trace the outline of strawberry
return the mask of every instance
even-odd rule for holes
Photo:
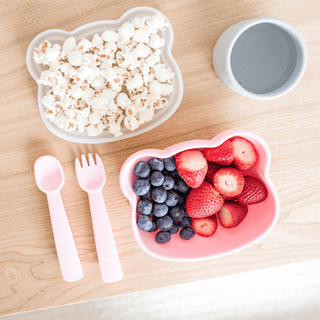
[[[213,177],[216,171],[221,168],[220,165],[214,164],[216,163],[210,162],[208,160],[208,169],[205,179],[206,181],[213,185]]]
[[[203,150],[203,154],[205,158],[209,161],[217,163],[222,165],[227,166],[231,164],[233,160],[233,144],[228,140],[227,139],[224,143],[217,147],[211,148],[207,148]]]
[[[267,198],[268,194],[267,188],[266,187],[261,181],[254,177],[250,176],[244,176],[245,182],[243,190],[237,197],[239,204],[246,205],[254,204],[259,203],[263,201]]]
[[[214,216],[205,217],[207,218],[192,219],[191,223],[191,227],[195,232],[197,234],[200,236],[205,237],[209,237],[213,235],[216,231],[218,226],[218,223],[216,215],[212,215]]]
[[[240,171],[234,168],[228,167],[226,168],[222,168],[217,171],[214,176],[213,183],[214,181],[214,186],[219,193],[224,196],[229,197],[233,197],[238,195],[242,192],[244,185],[244,178]]]
[[[187,150],[178,154],[175,158],[175,164],[179,174],[186,184],[192,188],[197,188],[201,185],[205,178],[208,169],[208,165],[206,160],[201,152],[196,150]]]
[[[192,189],[189,194],[186,201],[186,210],[188,215],[193,218],[202,218],[210,216],[214,214],[220,210],[224,202],[223,198],[219,193],[212,185],[205,181],[204,181],[200,187],[195,189]]]
[[[225,202],[229,201],[230,202],[236,202],[237,200],[236,196],[232,197],[228,197],[223,195],[224,194],[221,194],[224,199]]]
[[[218,213],[217,212],[218,219],[221,225],[226,228],[232,228],[237,226],[243,221],[246,216],[248,212],[248,208],[247,206],[243,206],[236,203],[230,202],[226,202]]]
[[[246,170],[252,167],[256,162],[258,158],[258,156],[254,147],[252,143],[246,139],[241,137],[238,137],[234,139],[233,138],[232,143],[234,148],[233,155],[233,163],[238,170]]]

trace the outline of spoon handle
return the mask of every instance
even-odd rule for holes
[[[98,259],[101,273],[103,281],[109,283],[118,281],[122,279],[123,275],[121,266],[115,242],[110,224],[104,202],[103,197],[101,192],[95,192],[93,193],[88,193],[89,196],[90,208],[93,226],[95,241]]]
[[[74,241],[70,227],[59,191],[53,193],[47,194],[48,203],[53,231],[57,253],[63,278],[66,282],[67,281],[71,282],[79,280],[83,277],[83,273],[79,258]]]

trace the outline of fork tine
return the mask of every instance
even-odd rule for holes
[[[95,154],[96,160],[97,165],[99,165],[103,167],[103,164],[101,159],[99,155],[97,154]]]
[[[82,166],[83,168],[88,166],[88,165],[85,155],[83,155],[81,156],[82,162]]]
[[[95,162],[91,153],[88,154],[89,160],[89,165],[91,166],[95,165]]]
[[[81,165],[79,160],[80,159],[76,158],[75,163],[76,167],[76,171],[81,169]]]

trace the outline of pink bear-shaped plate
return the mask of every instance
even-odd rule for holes
[[[197,261],[216,257],[232,253],[245,248],[255,243],[264,237],[273,227],[278,219],[279,211],[279,200],[277,192],[270,178],[268,173],[271,161],[271,152],[266,142],[258,135],[251,131],[239,129],[234,129],[223,132],[211,140],[196,140],[183,142],[172,146],[164,150],[148,149],[137,152],[128,158],[123,165],[120,174],[120,185],[123,193],[130,203],[131,209],[131,219],[132,229],[137,242],[142,249],[149,254],[157,258],[172,261]],[[161,159],[172,156],[184,150],[191,149],[198,149],[214,147],[221,145],[225,140],[237,136],[241,136],[252,142],[258,154],[258,161],[247,173],[260,179],[266,186],[268,190],[268,197],[264,202],[249,206],[249,211],[247,216],[241,224],[235,228],[227,229],[219,225],[215,234],[211,237],[205,238],[197,235],[191,240],[182,240],[177,232],[168,244],[158,244],[155,240],[155,235],[157,231],[153,233],[146,232],[139,229],[137,225],[137,218],[138,214],[136,208],[139,197],[135,195],[132,189],[133,184],[136,178],[133,173],[134,167],[136,163],[143,160],[146,161],[153,157],[157,157]]]

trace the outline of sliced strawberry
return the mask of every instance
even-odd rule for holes
[[[212,162],[209,162],[208,160],[208,169],[205,179],[206,181],[213,185],[213,178],[216,171],[221,168],[221,166]]]
[[[268,192],[266,186],[261,181],[254,177],[248,175],[244,177],[245,181],[244,187],[242,192],[237,197],[239,204],[246,205],[254,204],[259,203],[263,201],[267,198],[268,194]]]
[[[240,137],[238,137],[234,139],[233,138],[232,143],[234,148],[233,157],[233,163],[238,170],[246,170],[252,167],[256,162],[258,158],[258,156],[255,149],[253,144],[249,141],[247,139]]]
[[[246,216],[248,212],[248,208],[247,206],[243,206],[236,203],[230,202],[226,202],[218,213],[217,212],[218,219],[221,225],[226,228],[232,228],[237,226],[243,221]]]
[[[214,215],[209,217],[196,219],[192,219],[191,223],[191,227],[195,232],[197,234],[200,236],[205,237],[209,237],[213,235],[216,231],[218,226],[218,223],[216,215]]]
[[[208,165],[206,160],[203,156],[202,152],[195,150],[187,150],[178,154],[175,158],[175,164],[179,174],[184,181],[192,188],[197,188],[201,185],[205,178],[208,169]]]
[[[244,178],[240,171],[234,168],[229,167],[227,168],[222,168],[217,171],[214,176],[214,186],[219,193],[224,196],[228,197],[232,197],[236,196],[242,192],[244,185]]]
[[[211,161],[222,165],[227,166],[231,164],[233,160],[233,144],[228,140],[227,139],[224,143],[217,147],[213,148],[208,148],[203,150],[203,154],[205,158],[209,161]]]
[[[192,189],[189,194],[186,201],[186,210],[188,215],[193,218],[202,218],[210,216],[218,212],[221,208],[224,202],[223,198],[219,193],[212,185],[205,181],[204,181],[200,187],[195,189]]]

